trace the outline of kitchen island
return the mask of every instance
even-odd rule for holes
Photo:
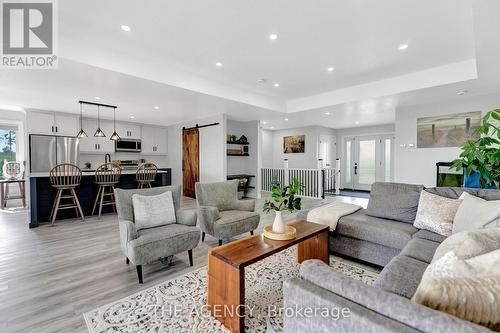
[[[51,186],[48,172],[43,173],[38,172],[30,174],[29,178],[30,184],[30,219],[29,228],[39,227],[39,223],[48,222],[51,209],[55,198],[56,190]],[[98,187],[95,183],[95,171],[82,169],[82,180],[80,185],[75,189],[83,211],[85,216],[91,216],[95,199],[97,195]],[[130,189],[137,188],[137,184],[135,181],[136,170],[123,170],[118,184],[116,188]],[[152,184],[153,187],[171,185],[171,168],[159,168],[155,180]],[[71,210],[60,210],[57,216],[57,220],[77,217],[75,211]],[[112,206],[104,206],[101,213],[106,213],[113,212]]]

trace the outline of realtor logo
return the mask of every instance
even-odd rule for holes
[[[17,68],[21,69],[42,68],[57,68],[56,43],[56,34],[57,22],[55,0],[39,0],[23,1],[1,0],[2,18],[2,55],[1,68]]]

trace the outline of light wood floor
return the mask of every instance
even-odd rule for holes
[[[135,266],[125,264],[125,259],[120,249],[118,225],[116,215],[108,214],[99,219],[88,217],[84,223],[79,220],[58,221],[53,228],[46,224],[34,229],[28,229],[28,211],[21,209],[8,209],[0,212],[0,332],[34,332],[38,333],[51,332],[87,332],[82,313],[127,296],[133,293],[203,266],[207,265],[207,253],[210,248],[217,246],[217,240],[207,235],[204,243],[200,243],[194,251],[194,267],[189,266],[187,252],[173,257],[173,262],[169,265],[156,262],[143,267],[144,285],[138,285]],[[339,197],[326,199],[325,201],[338,200],[351,202],[366,206],[367,199]],[[302,204],[304,209],[320,205],[321,200],[305,199]],[[273,219],[271,215],[263,215],[259,229],[271,224]],[[194,207],[194,200],[183,198],[183,207]],[[284,219],[292,220],[295,215],[287,214]],[[258,209],[262,208],[263,200],[258,200]]]

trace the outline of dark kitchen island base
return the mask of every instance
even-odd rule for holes
[[[56,191],[50,184],[50,180],[48,176],[39,176],[35,177],[30,177],[30,217],[29,228],[38,227],[40,223],[49,223],[49,215],[56,195]],[[95,179],[93,173],[84,173],[82,177],[81,185],[75,189],[85,216],[91,216],[94,202],[97,195],[98,186],[94,183]],[[171,168],[160,169],[152,186],[154,187],[171,185]],[[133,189],[138,187],[135,181],[135,173],[125,173],[121,175],[120,180],[116,187],[126,189]],[[72,209],[60,210],[57,215],[57,220],[72,218],[77,218],[76,212]],[[113,207],[110,205],[102,207],[102,214],[113,212]]]

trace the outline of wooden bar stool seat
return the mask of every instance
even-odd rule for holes
[[[82,209],[75,191],[75,188],[81,184],[82,172],[78,166],[71,164],[59,164],[50,170],[49,176],[51,184],[57,191],[56,197],[50,215],[51,225],[53,225],[56,219],[58,211],[62,209],[75,209],[76,215],[81,217],[82,221],[84,221],[84,215]],[[61,200],[66,200],[66,203],[61,204]],[[63,193],[67,190],[67,194]]]
[[[144,163],[140,165],[139,165],[137,170],[136,173],[136,179],[135,179],[138,184],[138,188],[140,189],[146,187],[152,188],[151,183],[155,180],[157,172],[158,169],[156,165],[152,163]]]
[[[114,192],[114,187],[119,181],[122,172],[122,168],[111,163],[105,163],[97,168],[95,175],[95,184],[98,185],[98,193],[93,206],[92,215],[94,215],[98,205],[99,205],[98,214],[99,218],[101,215],[102,207],[106,205],[111,205],[115,213],[116,211],[115,199]],[[107,197],[107,200],[104,198]]]

